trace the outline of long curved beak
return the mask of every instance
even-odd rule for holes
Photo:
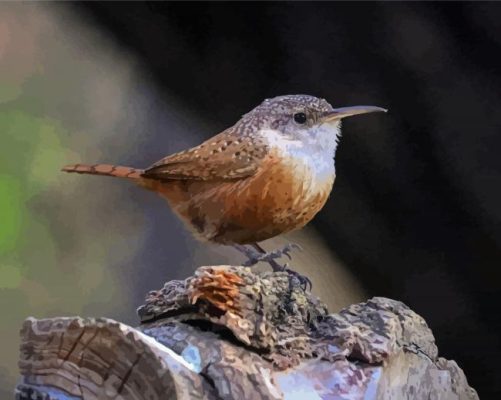
[[[360,105],[362,106],[357,106],[343,107],[335,109],[324,114],[321,118],[321,122],[327,122],[337,120],[351,116],[369,113],[378,112],[387,112],[388,110],[380,107],[374,106],[370,106]]]

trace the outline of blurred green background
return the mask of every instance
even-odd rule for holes
[[[140,62],[125,51],[117,48],[100,33],[84,23],[79,15],[57,3],[1,3],[0,8],[0,387],[0,398],[10,398],[17,378],[19,331],[23,320],[30,315],[40,318],[61,315],[106,316],[136,325],[135,310],[148,290],[158,288],[164,280],[185,277],[199,264],[234,262],[238,256],[231,250],[197,244],[185,231],[160,198],[118,180],[62,174],[59,169],[67,163],[86,162],[107,162],[146,166],[167,154],[182,149],[216,133],[214,121],[200,121],[196,114],[163,93],[159,95]],[[324,268],[311,274],[315,289],[334,308],[363,299],[362,290],[352,277],[325,248],[324,243],[312,232],[295,234],[291,237],[311,251],[296,255],[295,268],[301,271],[313,262],[337,267],[336,273]],[[170,144],[161,148],[150,138],[168,134]],[[287,242],[287,238],[279,238],[266,245],[271,248]]]
[[[99,223],[102,217],[120,197],[112,191],[92,192],[70,179],[63,179],[59,168],[66,163],[77,161],[85,154],[99,155],[99,147],[118,134],[113,128],[120,116],[117,102],[129,88],[130,67],[109,51],[95,50],[88,45],[93,38],[89,36],[83,46],[74,39],[84,32],[66,29],[69,22],[42,5],[3,3],[0,7],[0,309],[2,318],[0,326],[1,355],[0,362],[0,398],[10,398],[17,371],[18,343],[17,339],[21,321],[30,314],[39,317],[61,314],[108,314],[121,302],[127,308],[127,297],[120,288],[121,276],[116,269],[103,267],[109,265],[117,265],[132,255],[141,241],[139,237],[116,253],[107,250],[117,245],[117,240],[131,232],[130,221],[142,219],[138,211],[119,206],[108,220],[115,229],[102,230]],[[114,150],[119,154],[128,150],[126,143]],[[107,209],[100,209],[100,202],[107,198]],[[112,68],[115,72],[112,76],[106,71]]]

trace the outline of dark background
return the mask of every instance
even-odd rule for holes
[[[402,300],[426,319],[434,333],[442,356],[457,360],[481,398],[494,398],[501,393],[497,362],[501,356],[500,331],[501,316],[497,302],[500,293],[501,225],[501,72],[501,4],[491,3],[196,3],[91,3],[68,4],[138,58],[160,87],[219,128],[224,129],[265,98],[283,94],[306,93],[324,97],[335,106],[371,104],[390,108],[387,116],[365,117],[345,121],[343,142],[336,157],[338,175],[334,195],[313,223],[329,242],[338,256],[354,271],[370,295],[382,295]],[[155,141],[145,159],[155,159],[162,144]],[[163,140],[169,141],[168,125]],[[200,133],[207,138],[216,132]]]

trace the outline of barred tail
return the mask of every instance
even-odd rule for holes
[[[122,178],[128,178],[135,179],[140,178],[144,171],[144,170],[129,167],[105,164],[86,165],[84,164],[75,164],[73,165],[68,165],[62,168],[62,171],[71,173],[88,174],[117,177]]]

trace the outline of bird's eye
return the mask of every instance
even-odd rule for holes
[[[299,113],[295,113],[293,117],[295,122],[299,124],[304,124],[307,120],[306,114],[301,112]]]

